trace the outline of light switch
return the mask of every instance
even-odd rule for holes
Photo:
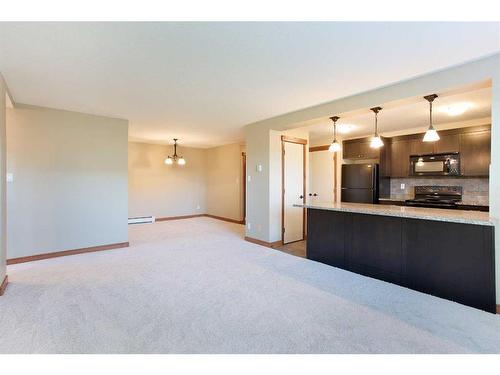
[[[258,164],[256,168],[257,172],[262,172],[263,168],[261,164]]]
[[[6,176],[6,182],[10,182],[9,183],[13,182],[14,178],[13,177],[13,173],[7,173]]]
[[[251,182],[251,175],[248,175],[247,180],[249,182]]]
[[[402,183],[400,185],[401,190],[404,190],[405,189],[405,185],[406,184]]]

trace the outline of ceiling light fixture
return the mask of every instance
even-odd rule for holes
[[[174,153],[171,157],[170,155],[166,158],[164,162],[166,165],[170,165],[174,164],[174,162],[178,164],[179,165],[185,165],[186,163],[185,159],[181,156],[178,156],[177,153],[177,143],[178,139],[176,138],[174,138]]]
[[[435,94],[431,94],[431,95],[424,96],[424,100],[425,98],[429,103],[429,127],[425,134],[423,138],[423,142],[433,142],[437,141],[441,138],[440,137],[437,132],[434,128],[433,126],[432,115],[432,104],[434,100],[439,96]]]
[[[338,116],[334,116],[329,118],[334,122],[334,137],[333,141],[330,146],[328,150],[330,152],[336,152],[340,151],[341,147],[339,143],[336,139],[336,122],[337,122],[339,118]]]
[[[371,139],[370,146],[372,148],[379,148],[383,146],[384,146],[384,144],[382,140],[378,134],[378,112],[383,109],[380,107],[375,107],[370,109],[371,110],[375,113],[375,130],[373,138]]]

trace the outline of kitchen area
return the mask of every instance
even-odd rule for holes
[[[489,180],[491,153],[491,93],[488,86],[480,86],[468,90],[431,93],[396,104],[388,103],[358,111],[351,116],[344,114],[335,115],[330,118],[330,146],[319,146],[325,139],[324,122],[311,128],[313,163],[321,157],[325,160],[332,160],[335,170],[333,179],[325,180],[313,165],[308,199],[302,204],[307,214],[306,258],[443,298],[492,313],[496,313],[494,221],[489,215]],[[326,183],[333,194],[321,194],[316,191],[324,191]],[[349,127],[352,133],[344,131]]]

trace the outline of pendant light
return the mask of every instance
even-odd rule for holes
[[[434,142],[439,140],[440,138],[437,132],[434,128],[433,126],[432,115],[432,104],[434,100],[439,96],[435,94],[431,94],[431,95],[424,96],[424,100],[425,98],[429,103],[429,127],[425,134],[423,138],[423,142]]]
[[[384,144],[382,140],[378,134],[378,114],[381,109],[383,108],[379,107],[375,107],[370,109],[375,113],[375,130],[373,138],[371,139],[370,146],[372,148],[379,148],[383,146],[384,146]]]
[[[334,122],[334,137],[333,141],[330,146],[328,150],[330,152],[335,152],[333,153],[340,151],[341,147],[339,142],[336,139],[336,122],[337,122],[339,118],[338,116],[334,116],[329,118]]]
[[[174,153],[171,157],[170,155],[166,158],[164,162],[166,165],[170,165],[174,164],[174,162],[178,164],[179,165],[185,165],[186,163],[185,159],[181,156],[178,156],[177,153],[177,143],[178,139],[176,138],[174,138]]]

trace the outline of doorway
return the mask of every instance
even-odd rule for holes
[[[246,164],[246,153],[242,151],[242,175],[241,179],[242,183],[242,222],[245,226],[246,222],[246,179],[247,174],[246,169],[247,169]]]
[[[304,204],[306,200],[306,152],[307,140],[288,136],[281,136],[282,144],[282,243],[284,244],[304,240],[305,236],[305,208],[292,206],[295,204]]]
[[[308,196],[311,202],[325,202],[334,203],[338,201],[337,192],[337,152],[333,153],[329,151],[329,145],[322,146],[309,147],[309,192]]]

